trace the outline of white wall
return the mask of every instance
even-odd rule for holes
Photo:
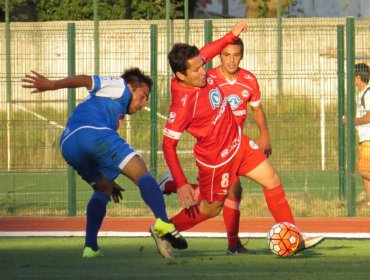
[[[340,17],[353,16],[359,19],[370,19],[370,0],[296,0],[296,4],[290,7],[289,10],[285,16],[288,17]]]

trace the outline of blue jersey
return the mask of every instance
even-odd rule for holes
[[[108,77],[93,75],[93,86],[88,97],[77,106],[70,117],[66,125],[66,129],[62,135],[62,140],[75,130],[85,127],[90,127],[102,129],[103,128],[117,130],[120,122],[123,118],[129,106],[132,97],[126,83],[122,78],[114,77]]]

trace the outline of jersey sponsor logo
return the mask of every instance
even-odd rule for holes
[[[218,88],[214,88],[216,89],[212,89],[209,93],[209,97],[212,108],[213,109],[220,107],[221,103],[221,95]]]
[[[167,120],[169,123],[173,123],[176,117],[176,113],[174,112],[170,112]]]
[[[221,152],[221,157],[224,158],[228,156],[233,150],[239,146],[240,140],[239,138],[235,138],[232,142],[229,148],[225,149]]]
[[[221,190],[221,191],[216,193],[216,195],[224,195],[228,194],[228,190]]]
[[[255,141],[251,140],[249,142],[250,147],[256,150],[260,149],[259,148],[259,146]]]
[[[240,104],[242,104],[242,102],[240,98],[235,94],[233,94],[229,96],[228,95],[227,99],[229,103],[232,110],[234,110],[239,107]]]
[[[242,95],[244,98],[248,98],[249,94],[250,93],[246,90],[244,90],[242,91]]]
[[[213,122],[214,126],[215,125],[224,113],[225,111],[226,105],[227,107],[228,102],[227,98],[224,98],[222,102],[222,104],[214,121]]]
[[[247,110],[235,110],[234,112],[233,110],[233,115],[236,116],[240,116],[247,115]]]
[[[245,77],[243,78],[248,79],[254,79],[251,75],[247,74],[243,76]]]
[[[117,81],[121,79],[120,77],[106,76],[100,76],[102,80],[109,81],[116,80]]]

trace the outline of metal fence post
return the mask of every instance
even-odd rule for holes
[[[339,195],[340,199],[344,199],[346,194],[345,189],[346,184],[345,169],[345,162],[346,158],[345,147],[345,127],[342,123],[342,116],[345,115],[345,110],[344,106],[345,102],[344,77],[344,25],[337,25],[337,62],[338,68],[337,72],[338,86],[338,121],[337,119],[338,127],[338,165],[339,187]]]
[[[281,9],[281,5],[280,0],[278,0],[277,9],[277,86],[278,96],[281,97],[282,93],[282,24]]]
[[[355,108],[355,99],[354,76],[355,50],[355,30],[354,17],[346,17],[346,51],[347,63],[346,67],[347,71],[347,116],[347,178],[346,182],[347,188],[348,216],[350,217],[355,216],[355,157],[356,159],[355,150],[355,128],[354,124]]]
[[[6,114],[7,122],[6,120],[7,127],[6,132],[7,130],[7,170],[10,171],[11,169],[11,132],[11,124],[10,120],[11,116],[10,109],[11,111],[11,103],[12,99],[11,92],[12,91],[11,86],[11,38],[10,25],[9,4],[9,0],[5,0],[5,26],[6,32],[5,36],[6,40]]]
[[[185,26],[185,43],[189,44],[189,5],[188,0],[184,0],[184,10]]]
[[[100,72],[100,53],[99,34],[99,25],[98,6],[98,0],[94,0],[94,74],[98,75]]]
[[[76,173],[72,167],[68,166],[68,216],[76,216]],[[75,23],[68,23],[67,27],[68,31],[67,38],[68,36],[68,76],[74,76],[76,71],[75,68]],[[70,116],[75,107],[76,103],[76,90],[69,87],[68,92],[68,116]]]
[[[213,27],[212,20],[205,20],[205,24],[204,45],[211,43],[213,39],[212,37],[213,33]],[[213,67],[212,60],[205,65],[206,70],[208,70],[212,68]]]
[[[157,67],[157,57],[158,53],[157,48],[158,44],[157,40],[158,36],[158,32],[157,25],[151,25],[150,29],[151,35],[151,76],[153,80],[153,85],[151,93],[150,102],[151,126],[151,141],[150,166],[152,175],[156,178],[157,172],[157,154],[158,149],[157,126],[157,78],[158,74]]]

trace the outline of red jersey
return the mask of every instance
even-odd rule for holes
[[[221,166],[233,158],[239,148],[241,140],[241,130],[234,119],[233,114],[226,97],[222,93],[213,79],[207,75],[207,81],[206,86],[201,88],[189,87],[179,84],[176,78],[171,79],[171,91],[172,99],[169,116],[164,131],[163,150],[165,158],[178,188],[188,183],[180,164],[176,152],[176,146],[182,134],[185,130],[198,140],[194,146],[194,156],[198,163],[208,166],[213,167]],[[228,44],[234,41],[237,38],[229,32],[225,37],[206,46],[200,50],[200,54],[206,62],[219,53]]]
[[[259,89],[259,85],[255,75],[245,69],[239,68],[236,80],[230,81],[224,77],[220,71],[220,66],[212,69],[208,72],[210,77],[214,79],[224,94],[227,96],[236,121],[242,128],[247,117],[248,111],[248,102],[252,106],[259,106],[261,102],[260,99],[261,94]]]

